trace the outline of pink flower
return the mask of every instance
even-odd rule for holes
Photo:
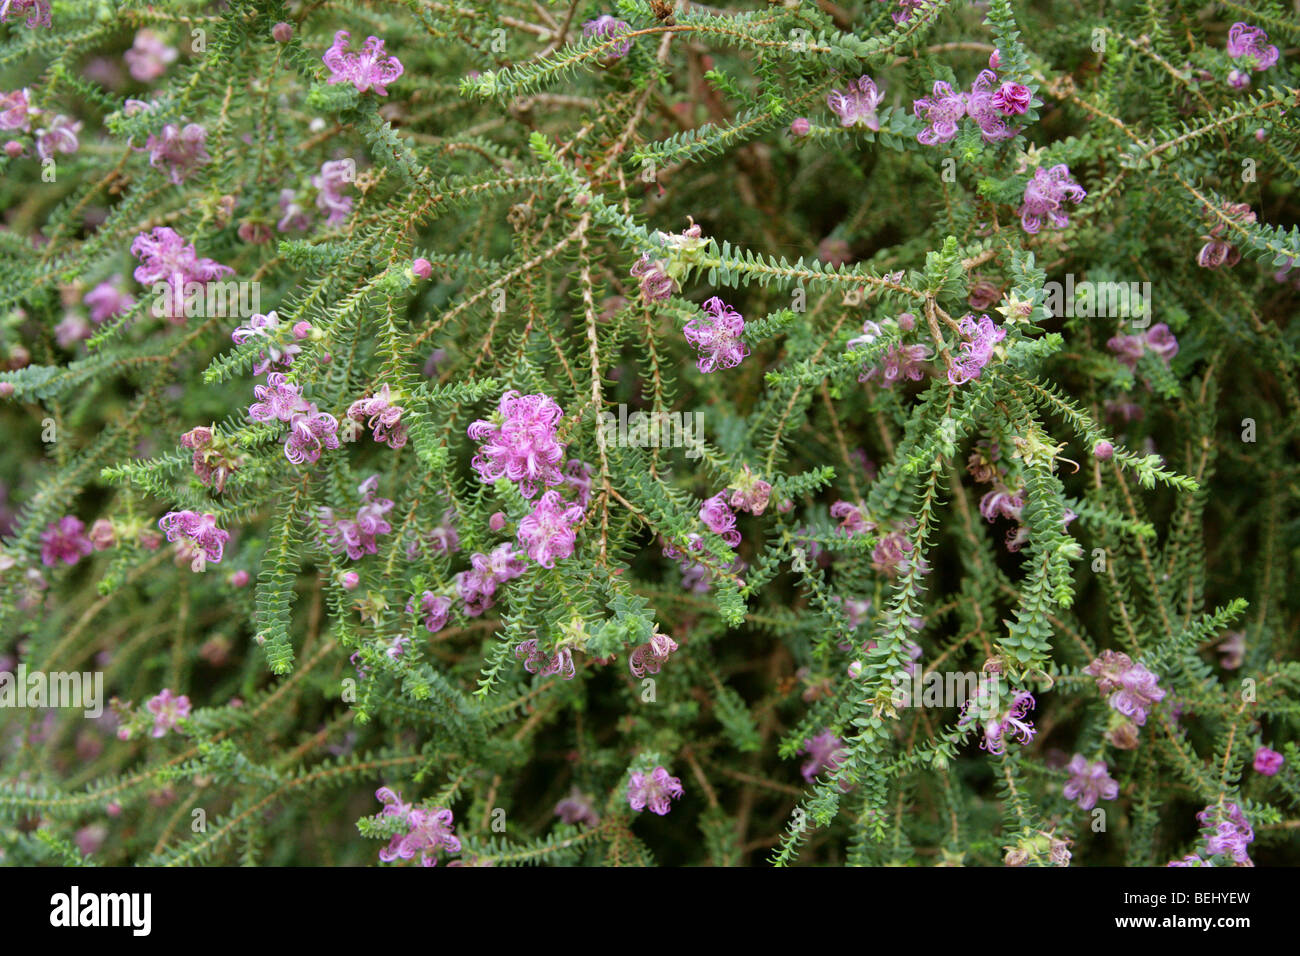
[[[1085,668],[1084,672],[1096,678],[1098,689],[1103,693],[1110,693],[1109,703],[1112,708],[1139,726],[1144,725],[1150,709],[1166,696],[1166,691],[1158,686],[1158,677],[1141,665],[1133,662],[1126,654],[1106,650]]]
[[[709,373],[719,369],[729,369],[738,365],[749,353],[748,347],[741,338],[744,327],[743,317],[719,298],[715,296],[705,302],[703,308],[705,314],[693,317],[683,329],[684,336],[700,353],[697,365],[700,372]]]
[[[1035,170],[1033,177],[1026,186],[1022,204],[1018,211],[1024,231],[1032,235],[1039,231],[1045,217],[1053,228],[1062,229],[1069,225],[1068,217],[1062,210],[1062,205],[1067,200],[1076,204],[1086,198],[1086,192],[1073,180],[1066,164],[1059,164],[1046,170],[1041,168]]]
[[[471,462],[483,482],[491,483],[504,476],[517,483],[522,497],[532,498],[542,486],[554,486],[564,481],[558,463],[563,456],[564,448],[556,439],[556,427],[564,414],[556,402],[544,394],[524,395],[511,389],[502,395],[495,418],[500,422],[477,420],[468,427],[468,437],[483,443]]]
[[[150,154],[150,165],[155,168],[164,167],[172,184],[180,184],[197,168],[210,162],[212,158],[205,149],[207,130],[199,124],[190,123],[181,128],[174,124],[166,124],[159,135],[150,134],[144,147]]]
[[[343,195],[342,190],[354,182],[355,162],[348,159],[323,162],[320,173],[312,177],[311,185],[318,191],[316,201],[318,209],[326,216],[325,223],[329,226],[337,226],[345,221],[352,208],[352,197]]]
[[[993,95],[992,104],[994,108],[1006,115],[1018,115],[1027,111],[1031,101],[1031,93],[1027,86],[1013,82],[1004,82]]]
[[[1254,755],[1253,766],[1256,772],[1266,776],[1273,776],[1277,774],[1285,762],[1284,755],[1267,747],[1260,747]]]
[[[667,274],[667,264],[664,260],[653,259],[649,253],[644,253],[631,269],[630,274],[639,281],[640,290],[643,297],[647,302],[664,301],[671,297],[676,287],[676,282]]]
[[[25,11],[28,15],[24,25],[29,28],[48,27],[52,25],[50,0],[0,0],[0,23],[9,22],[10,16],[15,19]]]
[[[403,66],[395,56],[385,56],[384,41],[374,36],[368,37],[359,53],[350,50],[350,35],[348,31],[341,30],[336,33],[332,44],[321,58],[330,72],[327,82],[331,85],[350,81],[360,93],[372,89],[379,95],[386,96],[388,85],[396,81],[404,72]]]
[[[996,74],[990,70],[984,70],[978,75],[966,97],[966,113],[979,126],[983,139],[987,142],[996,142],[1013,137],[1017,131],[1005,121],[1007,111],[998,106],[1001,89],[992,89],[997,82]],[[1022,87],[1025,91],[1026,106],[1028,101],[1028,90]],[[1013,87],[1017,84],[1005,84]]]
[[[131,296],[117,287],[121,280],[121,275],[114,275],[109,279],[101,282],[84,296],[83,302],[90,310],[90,317],[94,323],[101,323],[112,317],[124,314],[134,306],[136,300]]]
[[[531,674],[539,674],[544,677],[559,674],[566,680],[572,680],[576,675],[576,670],[570,648],[561,648],[551,656],[540,650],[534,638],[521,643],[515,650],[516,658],[524,661],[525,670]]]
[[[679,799],[685,794],[680,779],[669,775],[668,771],[662,766],[658,766],[648,775],[635,771],[631,776],[628,787],[627,796],[630,807],[639,813],[648,807],[654,814],[665,815],[671,810],[671,799]]]
[[[725,492],[721,492],[703,502],[699,510],[699,517],[712,532],[719,535],[733,548],[737,547],[742,539],[740,533],[736,528],[736,518],[727,503],[727,496]]]
[[[555,560],[570,557],[574,550],[576,527],[582,520],[584,510],[581,505],[565,503],[557,491],[552,490],[544,493],[530,514],[520,521],[517,537],[520,543],[525,546],[529,557],[544,568],[553,568]]]
[[[609,15],[602,15],[594,19],[585,22],[583,28],[583,34],[585,38],[599,37],[614,38],[632,29],[628,24]],[[626,56],[630,51],[632,44],[632,39],[621,39],[614,43],[607,59],[618,59]]]
[[[39,111],[30,106],[28,90],[24,88],[8,93],[0,94],[0,130],[20,130],[26,132],[29,128],[31,116],[39,115]]]
[[[407,430],[405,425],[400,422],[404,409],[391,401],[389,385],[385,384],[371,397],[360,399],[352,403],[347,412],[347,417],[358,422],[365,422],[372,430],[375,442],[386,443],[391,449],[399,449],[405,445],[407,438]]]
[[[230,537],[228,532],[216,526],[216,516],[210,513],[202,514],[187,510],[167,513],[158,522],[159,528],[165,532],[169,542],[177,542],[182,539],[192,547],[194,553],[191,569],[196,572],[203,571],[206,560],[215,563],[220,562],[225,544]]]
[[[1231,58],[1245,61],[1243,65],[1249,70],[1258,72],[1268,69],[1276,63],[1279,57],[1278,47],[1272,45],[1264,46],[1268,38],[1267,34],[1263,29],[1237,21],[1230,29],[1226,49]]]
[[[147,702],[147,708],[154,716],[154,724],[151,734],[153,738],[161,738],[170,730],[177,726],[178,721],[189,716],[191,712],[191,705],[187,695],[176,696],[165,687],[160,693]]]
[[[298,386],[286,381],[283,372],[271,372],[267,377],[266,385],[254,385],[255,402],[249,406],[248,414],[254,421],[263,422],[275,420],[288,422],[297,414],[306,409],[309,405],[301,396]]]
[[[805,780],[811,784],[822,772],[832,772],[836,770],[846,753],[842,740],[828,729],[813,737],[805,739],[804,743],[798,752],[808,754],[810,759],[802,765],[801,772]]]
[[[436,595],[431,591],[426,590],[422,593],[420,601],[420,610],[426,630],[431,633],[435,633],[443,628],[448,621],[451,608],[451,600],[444,596]]]
[[[875,132],[880,129],[876,111],[883,98],[883,91],[878,90],[875,82],[871,77],[863,75],[858,80],[849,80],[846,91],[834,90],[827,97],[827,104],[840,120],[842,127],[864,127]]]
[[[260,376],[273,366],[286,369],[292,366],[295,357],[300,351],[300,347],[292,342],[283,342],[283,334],[277,312],[273,310],[265,314],[254,314],[247,320],[247,324],[236,328],[230,338],[238,345],[242,345],[254,339],[264,339],[267,347],[265,351],[259,353],[259,360],[254,364],[253,373]]]
[[[293,464],[310,464],[318,461],[322,451],[338,449],[340,445],[337,435],[337,420],[331,415],[319,411],[314,404],[308,404],[306,408],[291,417],[289,433],[284,448],[286,458]]]
[[[395,506],[391,500],[374,497],[378,484],[378,475],[373,475],[360,484],[358,489],[362,497],[362,503],[358,508],[354,519],[337,518],[332,509],[326,506],[319,509],[319,516],[332,552],[336,554],[346,552],[349,559],[356,560],[367,554],[377,554],[377,535],[391,533],[392,527],[383,517]]]
[[[185,242],[176,231],[168,227],[156,227],[149,233],[141,233],[132,242],[129,252],[142,262],[133,272],[134,278],[144,286],[166,282],[169,287],[171,308],[166,316],[176,325],[184,321],[185,286],[192,282],[204,283],[233,274],[234,270],[211,259],[198,257],[194,246]]]
[[[124,55],[131,76],[140,82],[149,83],[161,77],[169,64],[177,60],[178,50],[167,45],[154,31],[147,29],[140,29],[134,39],[132,48],[126,51]]]
[[[56,152],[64,154],[75,153],[79,147],[78,134],[84,125],[79,121],[74,121],[65,115],[59,114],[52,119],[47,127],[36,132],[36,151],[42,161],[49,161]]]
[[[966,99],[963,94],[952,89],[951,85],[944,81],[936,81],[933,86],[932,96],[914,100],[913,109],[915,116],[927,124],[927,128],[917,135],[918,141],[925,145],[936,145],[950,141],[956,136],[959,122],[966,113]]]
[[[41,552],[42,563],[46,566],[53,566],[60,561],[68,565],[74,565],[83,557],[91,554],[94,549],[92,541],[84,534],[84,523],[75,516],[67,515],[55,522],[49,523],[41,536],[42,547]]]
[[[679,646],[671,637],[656,631],[648,642],[635,648],[629,656],[629,668],[634,677],[641,678],[648,674],[658,674],[662,665]]]
[[[1118,783],[1110,777],[1104,761],[1089,762],[1082,754],[1075,754],[1066,768],[1071,775],[1064,787],[1064,795],[1066,799],[1077,800],[1078,806],[1085,811],[1093,808],[1099,799],[1114,800],[1118,794]]]
[[[948,381],[954,385],[961,385],[971,380],[979,378],[983,369],[992,357],[996,345],[1005,338],[1006,330],[994,324],[988,315],[981,315],[977,323],[973,315],[967,314],[958,323],[960,331],[965,340],[961,343],[960,354],[948,372]]]
[[[399,795],[386,786],[376,791],[376,798],[385,805],[382,816],[398,818],[407,831],[393,836],[387,847],[379,852],[379,859],[384,862],[392,862],[398,859],[407,860],[419,855],[421,866],[430,867],[437,865],[436,855],[440,850],[450,853],[459,853],[462,845],[453,832],[453,815],[451,810],[443,808],[422,809],[405,804]]]

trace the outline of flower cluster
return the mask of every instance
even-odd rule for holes
[[[418,854],[421,866],[429,867],[436,866],[439,851],[452,854],[461,852],[461,842],[453,833],[454,816],[451,810],[438,807],[426,809],[405,804],[400,794],[387,787],[381,787],[374,795],[384,806],[380,818],[396,818],[397,824],[406,830],[392,837],[387,847],[379,852],[379,859],[384,862],[414,859]]]
[[[564,480],[558,464],[564,456],[564,447],[556,439],[556,430],[563,413],[556,401],[543,394],[522,395],[512,389],[501,396],[495,420],[477,420],[468,427],[469,438],[482,443],[471,463],[483,482],[491,484],[503,476],[516,483],[522,496],[531,499],[541,487],[558,485]]]
[[[387,86],[395,82],[404,73],[404,67],[395,56],[386,55],[384,40],[374,36],[368,37],[358,53],[350,49],[350,32],[343,30],[338,30],[322,59],[331,74],[326,78],[329,84],[350,83],[361,93],[371,90],[381,96],[387,96]]]
[[[372,475],[357,487],[363,499],[353,519],[337,517],[330,507],[319,508],[320,521],[332,552],[336,554],[345,553],[350,560],[357,560],[365,555],[377,553],[377,535],[391,533],[392,528],[384,516],[393,508],[394,502],[388,499],[375,497],[379,479],[379,475]]]
[[[976,124],[985,142],[994,143],[1016,136],[1017,130],[1007,122],[1008,118],[1027,112],[1032,98],[1031,91],[1022,84],[1010,81],[1000,82],[993,69],[985,69],[979,73],[968,92],[955,90],[947,81],[935,81],[930,96],[920,98],[913,102],[913,113],[927,125],[916,137],[920,143],[932,146],[948,142],[956,137],[962,117],[968,117]]]
[[[1063,229],[1069,225],[1069,218],[1062,208],[1065,200],[1077,204],[1087,197],[1085,190],[1072,179],[1068,167],[1064,164],[1058,164],[1047,169],[1037,168],[1025,188],[1022,205],[1018,209],[1022,227],[1027,234],[1038,234],[1045,218],[1052,228]]]
[[[1113,709],[1139,726],[1144,725],[1150,709],[1166,696],[1166,691],[1158,686],[1158,677],[1140,664],[1134,663],[1128,655],[1109,650],[1105,650],[1085,668],[1084,672],[1096,679],[1098,690],[1105,694],[1110,694],[1108,702]]]
[[[703,306],[703,314],[692,317],[684,327],[683,333],[688,342],[700,352],[697,365],[700,372],[709,373],[719,369],[735,368],[749,353],[749,348],[742,338],[745,325],[743,316],[716,296],[707,300]]]
[[[196,572],[204,570],[208,561],[215,563],[222,561],[223,548],[230,538],[229,532],[217,527],[215,514],[207,513],[201,514],[193,511],[185,510],[177,512],[169,512],[159,520],[158,526],[165,534],[169,542],[177,543],[182,555],[191,559],[191,569]]]
[[[627,795],[629,806],[634,810],[640,812],[648,808],[652,812],[661,816],[666,815],[671,809],[671,799],[680,799],[685,793],[679,778],[671,776],[663,766],[657,766],[651,773],[633,772],[628,784]]]

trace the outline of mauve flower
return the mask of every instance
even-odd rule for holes
[[[904,344],[898,343],[889,347],[880,366],[873,366],[858,375],[859,382],[871,381],[879,374],[885,387],[892,387],[897,383],[905,380],[920,381],[925,375],[925,364],[932,356],[932,352],[927,346],[920,344]]]
[[[1114,800],[1118,794],[1118,783],[1110,777],[1104,761],[1089,762],[1082,754],[1075,754],[1067,766],[1070,777],[1064,787],[1064,796],[1070,800],[1077,800],[1078,806],[1085,811],[1093,808],[1099,799]]]
[[[352,403],[347,412],[347,417],[354,421],[366,423],[372,430],[374,441],[387,444],[391,449],[399,449],[405,445],[407,438],[407,429],[401,420],[404,409],[393,401],[388,384],[383,384],[371,397],[360,399]]]
[[[1005,738],[1009,733],[1017,737],[1022,744],[1028,744],[1036,732],[1032,723],[1025,719],[1028,711],[1035,707],[1034,697],[1027,691],[1014,691],[1007,709],[1001,709],[1000,679],[995,675],[987,675],[981,679],[978,695],[964,703],[957,727],[962,730],[974,723],[982,729],[983,737],[980,747],[996,755],[1005,753]],[[997,711],[990,716],[988,711]]]
[[[1226,632],[1223,639],[1217,646],[1216,650],[1220,655],[1220,666],[1227,670],[1235,670],[1241,666],[1245,649],[1245,634],[1241,631]]]
[[[498,585],[521,576],[528,568],[509,541],[497,546],[488,556],[477,552],[471,555],[471,570],[456,574],[454,579],[458,594],[462,601],[462,610],[468,617],[480,616],[494,604],[492,598]]]
[[[576,675],[576,670],[570,648],[561,648],[552,656],[540,650],[534,638],[521,643],[516,649],[516,658],[524,661],[525,670],[531,674],[539,674],[544,677],[559,674],[566,680],[572,680]]]
[[[683,329],[683,333],[688,342],[700,352],[696,367],[703,373],[709,373],[719,369],[729,369],[738,365],[749,353],[749,348],[741,338],[745,325],[743,317],[715,295],[703,304],[703,315],[692,316]]]
[[[451,854],[460,852],[461,844],[452,831],[454,818],[451,810],[443,808],[422,809],[403,803],[400,794],[387,787],[381,787],[374,795],[384,806],[381,816],[398,818],[407,831],[394,835],[385,849],[379,851],[379,859],[385,863],[400,859],[413,859],[418,853],[422,867],[431,867],[437,864],[436,854],[441,850]]]
[[[635,677],[641,678],[648,674],[658,674],[662,665],[678,647],[677,642],[667,635],[655,631],[648,642],[635,648],[629,656],[629,669]]]
[[[362,500],[354,519],[338,518],[330,507],[319,508],[319,516],[332,552],[338,554],[346,552],[349,559],[356,560],[367,554],[377,554],[377,535],[391,533],[391,525],[383,518],[394,506],[392,500],[374,497],[378,484],[378,475],[373,475],[358,486]]]
[[[1032,235],[1039,231],[1045,218],[1053,228],[1062,229],[1069,225],[1069,218],[1062,210],[1063,203],[1067,200],[1078,205],[1086,196],[1086,191],[1072,179],[1068,167],[1064,164],[1059,164],[1048,169],[1036,169],[1032,178],[1026,186],[1022,204],[1018,211],[1024,231]]]
[[[827,728],[814,737],[805,739],[803,745],[798,752],[808,754],[810,759],[801,766],[801,774],[807,782],[811,783],[823,772],[832,772],[837,769],[846,753],[842,740]]]
[[[308,230],[311,226],[311,218],[309,213],[299,200],[297,192],[289,187],[281,190],[278,201],[281,214],[281,218],[277,221],[276,228],[279,232],[287,232],[293,230],[302,232]]]
[[[91,320],[97,324],[105,321],[109,318],[124,314],[134,306],[136,300],[117,286],[123,279],[119,274],[115,274],[110,279],[100,282],[84,296],[83,302],[90,311]]]
[[[565,559],[573,554],[577,524],[581,522],[584,512],[582,505],[565,503],[557,491],[551,490],[544,493],[534,507],[532,512],[520,521],[517,536],[530,558],[544,568],[554,568],[554,561]]]
[[[386,56],[384,41],[374,36],[368,37],[359,53],[350,50],[350,32],[341,29],[335,35],[332,44],[321,58],[330,72],[328,84],[351,83],[360,93],[372,89],[379,95],[386,96],[388,85],[396,81],[404,73],[404,67],[395,56]]]
[[[1253,766],[1256,772],[1266,776],[1272,776],[1276,775],[1285,762],[1284,755],[1267,747],[1260,747],[1254,755]]]
[[[177,726],[178,721],[189,716],[191,711],[191,703],[186,695],[177,696],[165,687],[160,693],[147,702],[147,708],[154,716],[154,725],[150,736],[159,738]]]
[[[728,504],[725,492],[720,492],[702,503],[698,513],[700,518],[711,531],[719,535],[733,548],[737,547],[742,539],[740,533],[736,528],[736,518]]]
[[[342,190],[354,182],[355,166],[354,161],[347,159],[323,162],[320,172],[311,179],[311,185],[318,191],[316,201],[318,209],[326,216],[325,223],[329,226],[337,226],[344,222],[351,210],[353,201],[352,197],[343,195]]]
[[[134,39],[132,48],[126,51],[124,55],[131,76],[140,82],[149,83],[161,77],[169,64],[177,59],[178,51],[166,44],[158,34],[148,29],[140,29]]]
[[[249,406],[248,413],[250,418],[259,422],[275,420],[288,422],[297,414],[308,407],[300,392],[299,387],[286,381],[284,374],[280,372],[271,372],[267,377],[266,385],[254,385],[255,402]]]
[[[164,167],[172,184],[181,184],[197,168],[212,161],[205,147],[207,132],[202,125],[191,123],[182,128],[174,124],[166,124],[158,135],[149,135],[144,148],[150,153],[150,165],[155,168]]]
[[[1196,816],[1203,828],[1213,828],[1213,833],[1207,837],[1204,852],[1206,856],[1228,855],[1236,864],[1253,865],[1246,848],[1254,839],[1253,828],[1236,803],[1208,806]]]
[[[568,796],[560,800],[556,805],[554,809],[555,814],[566,824],[574,824],[581,823],[593,827],[599,824],[599,817],[589,797],[574,787]]]
[[[1258,72],[1268,69],[1276,63],[1279,57],[1278,47],[1272,45],[1264,46],[1268,39],[1267,33],[1263,29],[1240,22],[1235,22],[1230,29],[1226,49],[1231,58],[1246,61],[1242,64],[1249,70]]]
[[[224,545],[229,541],[229,532],[216,527],[216,516],[210,513],[202,514],[186,510],[177,512],[169,512],[159,520],[158,525],[166,534],[168,541],[188,544],[194,552],[191,568],[195,573],[204,569],[205,561],[220,562]]]
[[[51,0],[0,0],[0,23],[9,22],[15,22],[24,12],[28,15],[23,24],[29,28],[44,27],[50,27],[52,23]]]
[[[627,796],[630,807],[634,810],[640,812],[648,808],[654,813],[663,816],[671,810],[671,799],[679,799],[685,794],[679,778],[672,777],[664,767],[658,766],[648,775],[641,772],[634,772],[631,776],[628,787]]]
[[[983,368],[992,357],[996,345],[1005,338],[1006,330],[994,324],[988,315],[981,315],[977,322],[973,315],[968,314],[957,323],[964,340],[960,348],[960,354],[948,372],[948,381],[954,385],[961,385],[980,376]]]
[[[45,128],[38,130],[36,134],[36,151],[42,161],[49,161],[55,153],[69,154],[77,152],[79,145],[78,135],[83,125],[81,121],[74,121],[65,115],[59,114],[54,117]]]
[[[878,90],[876,83],[871,77],[864,75],[855,80],[850,80],[845,90],[833,90],[827,97],[827,105],[838,117],[842,127],[857,127],[877,131],[880,127],[876,111],[883,98],[883,91]]]
[[[490,484],[504,476],[517,483],[522,497],[533,498],[541,486],[556,486],[564,480],[558,465],[565,449],[556,439],[556,429],[563,413],[556,401],[543,394],[523,395],[512,389],[501,396],[496,417],[500,422],[479,419],[468,427],[468,437],[483,443],[471,463],[482,481]]]
[[[8,93],[0,94],[0,130],[15,130],[28,131],[31,117],[39,115],[39,111],[30,106],[29,90],[25,88]]]
[[[82,557],[87,556],[94,551],[93,542],[84,534],[85,524],[78,518],[72,515],[67,515],[55,522],[51,522],[41,534],[41,559],[44,566],[54,566],[60,561],[68,565],[75,565]]]
[[[253,365],[253,374],[258,375],[263,374],[273,367],[287,369],[292,366],[295,357],[300,351],[300,347],[294,343],[281,341],[282,335],[278,313],[273,310],[265,314],[254,314],[247,320],[245,325],[237,327],[231,335],[231,340],[240,346],[255,339],[265,340],[266,350],[259,353],[259,360]]]
[[[316,463],[322,451],[338,449],[340,444],[337,434],[337,421],[332,415],[319,411],[314,404],[309,404],[304,410],[291,416],[289,432],[284,448],[286,457],[293,464]]]
[[[675,281],[667,274],[667,264],[664,260],[654,259],[648,253],[644,253],[632,267],[629,274],[638,279],[642,296],[648,302],[664,301],[671,297],[676,287]]]
[[[632,29],[625,21],[619,20],[609,15],[602,15],[594,19],[586,21],[583,27],[583,34],[585,38],[599,37],[608,38],[614,38],[623,33],[628,32]],[[613,44],[607,56],[608,59],[618,59],[626,56],[632,47],[632,39],[621,39]]]
[[[1132,720],[1137,726],[1144,726],[1149,710],[1166,696],[1166,691],[1158,686],[1158,677],[1142,666],[1132,661],[1126,654],[1106,650],[1085,668],[1084,672],[1096,678],[1098,688],[1101,692],[1110,694],[1109,703],[1113,709]]]
[[[427,631],[435,633],[443,628],[448,621],[451,608],[451,600],[447,597],[435,594],[427,590],[422,593],[420,601],[420,612],[423,617],[423,623]]]
[[[913,109],[915,116],[927,124],[927,128],[917,135],[918,141],[925,145],[936,145],[950,141],[956,136],[959,122],[966,113],[966,98],[962,93],[954,90],[950,84],[944,81],[936,81],[933,86],[932,95],[914,100]]]
[[[971,91],[966,96],[966,112],[981,130],[982,138],[987,142],[996,142],[1013,137],[1017,131],[1006,122],[1007,111],[998,105],[1001,88],[993,89],[998,79],[992,70],[982,70],[972,85]],[[1018,84],[1005,84],[1014,87]]]
[[[1027,111],[1031,100],[1031,93],[1027,86],[1013,82],[1004,82],[993,95],[992,104],[995,108],[1006,115],[1018,115]]]
[[[194,282],[204,283],[234,274],[234,270],[211,259],[198,257],[194,246],[185,242],[176,231],[168,227],[156,227],[151,232],[139,234],[132,242],[129,252],[142,262],[133,272],[134,279],[147,286],[163,282],[169,284],[171,308],[167,316],[175,325],[184,322],[185,285]]]

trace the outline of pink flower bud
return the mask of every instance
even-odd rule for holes
[[[7,398],[11,397],[15,391],[15,386],[10,382],[0,382],[0,397]]]
[[[273,27],[271,32],[274,40],[282,44],[287,43],[293,38],[293,28],[291,24],[284,22],[278,22]]]
[[[296,339],[301,340],[308,338],[313,330],[311,324],[304,320],[295,324],[292,329],[292,333]]]
[[[1113,455],[1113,446],[1109,441],[1101,440],[1094,446],[1093,453],[1098,460],[1105,461],[1110,460]]]
[[[250,582],[250,575],[246,570],[240,569],[232,573],[229,578],[229,583],[236,588],[243,588]]]
[[[424,280],[428,280],[432,274],[432,264],[426,259],[421,257],[413,260],[411,267],[411,272],[417,279]]]
[[[350,571],[343,574],[340,580],[342,587],[346,590],[350,591],[354,590],[358,587],[360,580],[359,573]]]
[[[811,125],[808,119],[804,117],[798,117],[790,124],[790,131],[792,135],[799,137],[807,135],[810,130]]]
[[[15,140],[10,140],[5,143],[4,148],[6,154],[11,158],[18,158],[23,154],[24,150],[23,144]]]
[[[489,527],[492,531],[497,532],[501,531],[505,527],[506,521],[506,517],[503,513],[498,511],[491,516],[489,520]]]

